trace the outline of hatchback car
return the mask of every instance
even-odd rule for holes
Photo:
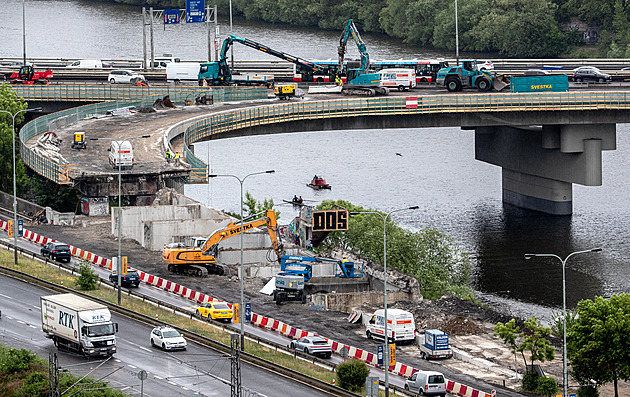
[[[121,285],[123,286],[127,285],[128,286],[133,286],[138,287],[140,282],[140,278],[139,274],[136,270],[128,269],[127,274],[125,275],[121,275]],[[118,275],[116,271],[113,271],[109,276],[110,282],[117,285],[118,279]]]
[[[494,64],[489,60],[478,60],[477,63],[479,70],[494,70]]]
[[[231,323],[233,316],[233,309],[229,307],[227,303],[218,301],[213,302],[207,302],[196,308],[196,314],[202,317],[210,318],[214,320],[224,320]]]
[[[330,345],[327,340],[319,336],[308,336],[299,339],[290,343],[290,348],[297,350],[302,351],[307,354],[316,355],[320,355],[325,357],[330,358],[332,354],[332,349]]]
[[[597,69],[591,68],[580,68],[573,73],[573,81],[577,82],[588,81],[603,83],[612,81],[612,77],[608,74],[603,73]]]
[[[69,247],[67,244],[59,242],[49,242],[41,248],[41,255],[47,258],[50,258],[57,261],[65,262],[69,262],[71,257],[71,252]]]
[[[114,84],[118,83],[127,84],[134,84],[140,81],[146,81],[144,76],[134,71],[128,70],[114,70],[109,73],[108,79],[109,83]]]
[[[151,346],[157,346],[162,348],[162,350],[172,350],[181,349],[185,350],[187,346],[187,342],[179,332],[175,329],[171,327],[167,326],[160,326],[155,328],[151,331],[150,340]]]

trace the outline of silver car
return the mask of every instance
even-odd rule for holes
[[[290,348],[298,350],[308,354],[315,355],[320,355],[327,358],[330,358],[332,354],[332,349],[330,345],[327,340],[319,336],[307,336],[295,341],[290,342]]]
[[[179,332],[175,329],[171,327],[167,326],[161,326],[153,329],[151,333],[150,340],[151,346],[157,346],[162,348],[162,350],[170,350],[181,349],[185,350],[187,346],[187,342]]]
[[[135,84],[140,81],[146,81],[144,76],[134,71],[130,70],[114,70],[109,73],[108,80],[111,84],[121,83],[126,84]]]

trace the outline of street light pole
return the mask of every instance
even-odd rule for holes
[[[568,382],[567,359],[567,346],[566,337],[567,321],[566,298],[566,263],[569,258],[575,255],[579,254],[597,252],[601,252],[603,248],[596,248],[592,249],[572,252],[564,259],[555,254],[524,254],[525,259],[530,259],[534,257],[554,257],[561,261],[562,265],[563,291],[563,371],[564,397],[568,397]]]
[[[232,15],[232,0],[229,0],[229,8],[230,28],[230,34],[234,33],[233,32]],[[231,67],[234,68],[234,62],[233,47],[232,45],[230,50],[231,52]]]
[[[18,229],[17,224],[17,203],[16,170],[16,157],[15,134],[16,134],[15,127],[15,122],[17,115],[24,112],[33,111],[38,111],[43,108],[39,107],[38,108],[26,109],[21,110],[15,113],[13,113],[4,110],[0,110],[0,113],[5,113],[11,115],[12,119],[12,148],[13,158],[12,162],[13,166],[13,213],[14,217],[13,224],[14,250],[14,262],[17,266],[17,233]]]
[[[229,174],[212,174],[208,175],[209,178],[222,177],[232,177],[238,180],[240,184],[240,258],[240,293],[239,316],[241,340],[241,350],[244,351],[244,264],[243,266],[244,260],[243,235],[244,233],[243,228],[244,224],[243,219],[243,182],[250,176],[262,174],[271,174],[275,173],[275,169],[247,174],[245,177],[241,178],[235,175]]]
[[[112,142],[116,142],[118,149],[118,162],[117,166],[118,170],[118,241],[118,252],[116,268],[117,272],[117,299],[118,305],[121,305],[121,289],[122,267],[121,242],[121,219],[122,217],[121,204],[121,152],[120,147],[122,142],[139,138],[149,138],[151,135],[144,135],[135,137],[125,138],[119,140],[107,138],[90,138],[90,140],[107,140]]]
[[[384,350],[385,354],[384,361],[385,367],[385,396],[389,397],[389,380],[388,376],[389,368],[389,347],[388,328],[387,305],[387,265],[386,242],[386,223],[388,218],[394,213],[407,210],[414,210],[419,208],[419,206],[412,206],[391,211],[384,216],[379,212],[372,211],[360,212],[351,212],[350,215],[363,214],[374,214],[380,216],[383,221],[383,253],[384,275],[384,319],[385,317],[384,326],[384,338],[385,346]]]
[[[457,0],[455,0],[455,26],[456,34],[455,38],[456,42],[456,66],[459,66],[459,45],[458,26],[458,11]]]
[[[25,24],[25,0],[23,0],[23,25],[23,66],[26,66],[26,43]]]

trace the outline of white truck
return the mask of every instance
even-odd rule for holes
[[[425,359],[452,358],[453,353],[449,346],[449,338],[448,334],[436,329],[425,330],[424,338],[424,342],[421,341],[421,337],[419,335],[419,348],[421,357]]]
[[[387,309],[388,324],[387,328],[388,340],[398,343],[415,341],[415,321],[412,313],[399,309]],[[366,335],[369,339],[373,338],[384,339],[384,327],[385,321],[383,309],[378,309],[371,317],[366,325]]]
[[[107,306],[70,293],[40,297],[42,322],[42,329],[48,338],[53,339],[55,346],[80,353],[87,356],[110,356],[117,352],[115,334],[118,330],[118,323],[111,323],[111,314]]]

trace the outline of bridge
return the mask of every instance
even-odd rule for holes
[[[616,150],[616,123],[630,123],[630,92],[604,92],[532,93],[502,93],[462,95],[398,96],[320,100],[281,103],[262,101],[243,103],[235,108],[175,123],[164,133],[166,145],[181,139],[186,162],[197,172],[188,182],[205,181],[208,166],[191,151],[193,143],[215,138],[275,133],[327,130],[444,127],[459,127],[475,131],[475,159],[502,167],[503,201],[520,207],[558,215],[572,214],[572,183],[590,186],[602,185],[602,150]],[[24,143],[44,130],[30,126],[40,119],[25,125],[20,134],[21,155],[27,165],[46,177],[59,183],[73,183],[73,173],[59,171],[64,165],[52,165],[56,172],[39,172],[41,160]],[[266,90],[257,88],[250,91],[251,98],[266,96]],[[236,95],[241,89],[228,89],[224,95]],[[95,105],[88,112],[96,112]],[[58,118],[55,113],[47,118]]]

